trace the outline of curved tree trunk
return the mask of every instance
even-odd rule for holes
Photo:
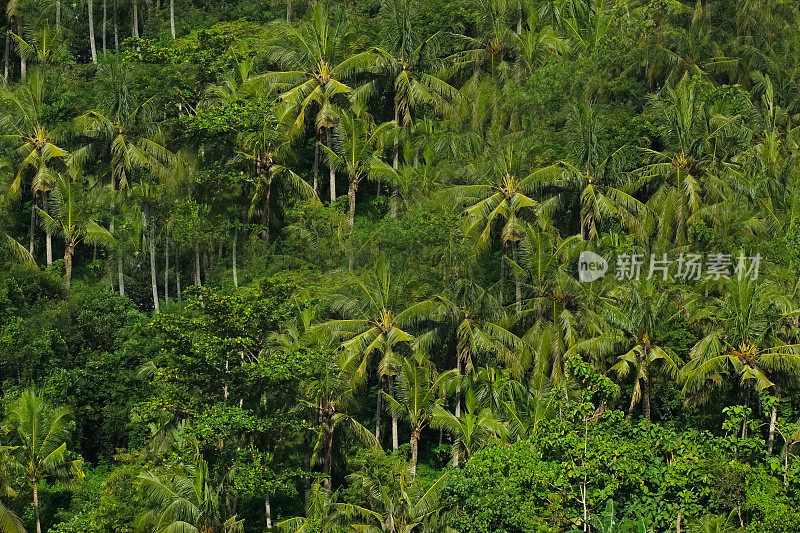
[[[10,56],[10,52],[12,37],[11,27],[7,27],[6,32],[5,50],[4,61],[4,84],[8,84],[9,78]],[[9,26],[11,25],[7,23]]]
[[[643,414],[645,418],[649,421],[651,420],[650,390],[650,383],[648,377],[644,377],[642,385],[642,392]]]
[[[20,80],[24,82],[26,80],[27,72],[27,62],[26,58],[22,55],[20,55]],[[22,31],[21,20],[17,17],[17,34],[21,36],[23,35]]]
[[[312,173],[313,175],[313,191],[319,195],[319,187],[318,178],[319,172],[320,150],[320,130],[317,128],[315,131],[314,157]]]
[[[391,418],[392,440],[392,447],[393,451],[397,451],[399,447],[398,430],[398,420],[396,415],[392,412]],[[388,394],[393,397],[394,389],[394,380],[393,376],[388,376],[387,383]]]

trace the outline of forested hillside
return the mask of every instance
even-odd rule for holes
[[[0,533],[125,533],[386,532],[797,533],[800,523],[800,6],[792,0],[12,0],[5,2],[5,44],[0,119]]]

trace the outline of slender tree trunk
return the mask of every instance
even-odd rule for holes
[[[462,373],[462,358],[460,352],[457,356],[457,363],[456,368],[457,374],[457,378],[455,393],[456,404],[455,407],[455,417],[459,419],[461,412],[461,396],[460,377]],[[458,467],[459,463],[459,454],[458,447],[460,438],[456,437],[452,449],[452,467]]]
[[[518,313],[522,311],[521,292],[521,283],[518,276],[515,273],[514,277],[515,289],[515,297],[516,309]],[[518,258],[518,253],[519,241],[512,241],[512,248],[513,260],[516,265]]]
[[[132,34],[134,38],[138,39],[140,35],[139,34],[139,30],[138,25],[139,27],[138,16],[138,0],[133,0],[132,5]]]
[[[6,32],[5,50],[4,61],[4,84],[8,85],[9,77],[10,55],[10,50],[12,38],[12,33],[10,27],[7,27]]]
[[[390,218],[395,219],[398,213],[399,196],[399,192],[397,184],[392,184],[392,187],[390,199]],[[399,139],[395,136],[394,143],[394,154],[392,167],[396,172],[399,167]],[[400,128],[400,106],[399,102],[395,102],[395,127]]]
[[[52,266],[53,261],[52,244],[52,232],[49,227],[45,226],[45,233],[46,261],[47,267]],[[49,192],[42,192],[42,208],[45,213],[49,213],[48,208],[48,203]]]
[[[103,12],[102,29],[102,52],[104,56],[107,52],[107,21],[108,23],[107,16],[107,0],[103,0],[102,8]]]
[[[312,171],[313,177],[313,188],[315,193],[319,194],[319,187],[318,178],[319,172],[320,150],[320,130],[316,128],[315,133],[314,158]]]
[[[271,505],[270,499],[270,495],[269,491],[266,491],[265,496],[265,508],[266,526],[267,530],[272,528]]]
[[[676,520],[676,533],[682,533],[682,529],[681,525],[682,523],[683,511],[679,511]]]
[[[330,199],[331,203],[334,203],[336,199],[336,175],[335,168],[333,164],[329,162],[329,177],[330,195]],[[333,150],[332,141],[332,132],[333,128],[331,127],[326,130],[327,140],[327,145],[329,149]]]
[[[287,23],[291,23],[292,11],[292,0],[285,0],[286,6],[286,21]]]
[[[175,11],[174,0],[170,0],[170,23],[171,35],[174,40],[176,38],[175,21]]]
[[[112,4],[113,16],[113,27],[114,33],[115,51],[119,51],[119,32],[118,13],[118,9],[117,0],[113,0]]]
[[[93,0],[87,0],[88,16],[89,32],[90,50],[93,64],[97,64],[97,54],[95,38],[94,17],[94,4]]]
[[[357,179],[351,178],[348,183],[348,197],[349,203],[348,224],[350,232],[352,233],[354,226],[354,222],[356,203]]]
[[[643,414],[645,418],[649,421],[651,420],[650,390],[650,384],[649,377],[643,377],[642,392]]]
[[[234,231],[232,247],[232,271],[234,286],[238,287],[237,259],[238,228],[238,227],[234,227]]]
[[[194,260],[195,286],[201,286],[200,260],[199,239],[195,236],[194,243]]]
[[[165,231],[165,255],[164,278],[164,294],[165,302],[169,302],[169,257],[170,259],[169,242],[170,242],[169,235],[167,231]]]
[[[33,502],[34,506],[36,523],[37,533],[42,533],[42,531],[39,513],[38,485],[38,481],[32,484],[33,498]]]
[[[120,296],[125,296],[124,275],[124,256],[121,250],[117,252],[118,260],[117,258],[118,272],[118,276],[119,292]]]
[[[71,285],[71,280],[72,270],[74,251],[74,245],[69,243],[65,243],[65,250],[64,254],[65,266],[65,287],[67,294],[69,294]]]
[[[55,25],[57,30],[60,30],[61,26],[61,2],[60,0],[56,0],[55,13]]]
[[[326,446],[323,471],[326,476],[324,481],[324,485],[327,490],[330,490],[332,485],[331,475],[333,444],[333,428],[329,425],[333,422],[329,420],[328,422],[329,426],[326,437]]]
[[[262,212],[262,238],[266,244],[269,244],[270,239],[269,228],[270,204],[271,198],[271,192],[272,178],[269,174],[269,169],[267,169],[267,176],[265,180],[264,202]]]
[[[393,451],[397,451],[399,447],[398,430],[398,420],[396,415],[392,412],[391,419],[392,441],[392,447]],[[387,391],[390,396],[393,396],[394,388],[394,376],[388,376],[387,383]]]
[[[777,416],[778,405],[780,401],[781,397],[781,388],[776,385],[775,394],[776,402],[772,409],[770,414],[770,418],[768,440],[768,453],[772,454],[774,443],[774,438]]]
[[[418,448],[421,430],[421,428],[417,427],[413,427],[411,433],[410,446],[411,444],[411,459],[409,467],[410,474],[412,479],[415,477],[418,457]]]
[[[26,79],[27,71],[27,61],[24,55],[20,55],[20,79],[23,83]],[[22,36],[22,31],[21,20],[17,17],[17,34]]]
[[[34,191],[32,201],[30,221],[29,232],[29,252],[32,256],[35,251],[35,227],[37,218],[36,215],[36,209],[37,195]]]
[[[502,246],[502,250],[500,270],[500,291],[499,296],[500,304],[503,305],[505,304],[504,297],[504,287],[506,280],[507,247],[507,243],[503,240]]]
[[[177,297],[179,301],[182,297],[181,290],[181,286],[180,263],[179,248],[177,245],[175,248],[175,260],[176,282],[176,287]]]
[[[382,393],[383,377],[379,377],[378,386],[376,406],[376,412],[375,435],[376,440],[380,445],[381,431],[382,400]]]
[[[157,315],[160,311],[157,285],[156,262],[155,235],[154,222],[150,206],[146,204],[145,207],[146,222],[148,225],[148,243],[150,259],[150,267],[152,291],[154,311]]]

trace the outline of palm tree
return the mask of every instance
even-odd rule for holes
[[[489,408],[478,409],[477,396],[473,390],[467,390],[464,396],[465,413],[459,415],[455,415],[440,405],[435,405],[432,416],[431,426],[443,429],[452,435],[455,439],[452,451],[452,465],[457,467],[461,458],[466,461],[475,453],[487,445],[491,439],[505,435],[505,427],[495,416]]]
[[[394,152],[392,168],[397,171],[399,167],[400,151],[400,139],[406,136],[403,132],[413,125],[413,115],[424,106],[430,107],[439,112],[447,112],[450,108],[449,101],[458,96],[458,91],[436,73],[436,60],[442,48],[442,34],[438,33],[422,41],[416,24],[418,18],[419,0],[383,0],[380,9],[382,25],[380,33],[384,40],[385,47],[376,48],[371,52],[375,54],[375,67],[392,85],[394,117],[394,126],[400,130],[394,133]],[[396,216],[399,198],[398,187],[393,187],[390,207],[392,217]]]
[[[795,309],[791,300],[773,284],[767,281],[751,280],[745,276],[733,276],[725,285],[725,298],[705,298],[697,295],[685,303],[690,322],[703,329],[705,336],[690,350],[691,359],[682,370],[685,376],[684,391],[690,403],[704,404],[715,389],[724,383],[726,377],[736,379],[749,395],[753,389],[759,392],[773,388],[779,397],[779,380],[795,378],[800,372],[800,354],[796,345],[785,343],[780,334],[783,317]],[[769,432],[774,435],[774,418],[772,418]]]
[[[537,185],[560,172],[556,165],[537,170],[520,180],[516,175],[515,148],[511,145],[507,145],[494,157],[472,170],[477,175],[489,178],[491,183],[459,186],[454,189],[455,194],[468,206],[464,212],[464,232],[468,239],[475,243],[479,251],[486,251],[494,235],[498,235],[502,246],[501,273],[501,283],[504,283],[508,259],[507,250],[511,248],[514,262],[516,262],[520,242],[524,234],[526,222],[535,220],[539,203],[529,196]],[[521,309],[522,298],[520,281],[515,281],[515,297],[517,309]],[[501,301],[503,300],[501,286]]]
[[[361,443],[380,449],[380,444],[372,433],[352,417],[347,411],[356,404],[355,392],[357,383],[357,370],[353,369],[352,361],[345,353],[341,353],[337,361],[329,361],[320,377],[305,384],[305,394],[308,399],[303,401],[317,417],[319,425],[312,461],[320,457],[323,464],[323,472],[326,477],[324,483],[326,489],[330,490],[332,483],[331,477],[335,436],[341,433],[354,438]]]
[[[350,518],[357,516],[364,516],[370,512],[353,505],[337,502],[336,493],[332,493],[330,489],[315,482],[307,492],[305,500],[305,516],[288,519],[275,524],[279,531],[284,531],[288,533],[308,533],[312,532],[335,533],[344,533],[352,530]]]
[[[65,482],[84,477],[81,459],[71,459],[67,447],[67,443],[73,427],[73,414],[68,407],[53,408],[32,390],[28,389],[22,392],[21,396],[7,407],[5,424],[11,438],[11,443],[14,447],[9,467],[13,471],[22,476],[31,487],[33,494],[33,502],[38,533],[42,532],[39,514],[38,485],[41,480],[50,479]]]
[[[329,310],[339,317],[323,323],[315,327],[342,341],[342,347],[356,362],[358,377],[364,379],[373,356],[377,353],[381,358],[378,364],[379,383],[387,376],[393,375],[397,370],[399,357],[396,352],[401,346],[410,344],[414,337],[403,329],[417,317],[413,308],[403,308],[404,300],[409,287],[406,282],[393,276],[388,262],[380,257],[376,260],[374,270],[350,278],[353,284],[352,291],[343,290],[332,297]],[[382,395],[378,393],[375,438],[380,442],[380,419]],[[393,451],[398,448],[397,417],[392,415],[392,439]],[[392,381],[387,384],[391,389]]]
[[[281,189],[290,191],[299,197],[305,199],[316,198],[316,193],[311,186],[285,165],[290,154],[290,145],[284,127],[275,121],[271,115],[265,114],[257,131],[243,136],[240,140],[242,148],[239,156],[254,165],[257,181],[251,204],[251,213],[260,206],[261,214],[262,238],[267,245],[269,241],[270,207],[273,197],[273,189],[276,185]]]
[[[383,131],[388,125],[374,126],[370,117],[364,113],[351,113],[345,112],[340,114],[340,119],[335,131],[332,147],[324,147],[331,165],[348,174],[348,197],[349,201],[348,226],[352,233],[356,206],[356,195],[360,182],[366,178],[379,179],[393,174],[392,170],[380,157],[381,151],[378,140],[383,136]]]
[[[628,413],[631,414],[635,405],[642,401],[644,418],[650,420],[651,413],[650,404],[651,384],[658,372],[677,380],[682,361],[669,347],[661,345],[662,335],[667,331],[673,314],[668,294],[657,287],[652,280],[634,282],[630,288],[623,289],[622,306],[610,305],[603,311],[609,325],[617,330],[620,345],[629,350],[618,357],[618,362],[610,369],[622,379],[633,372],[634,378],[634,385]]]
[[[138,479],[143,498],[148,508],[139,518],[139,524],[142,529],[156,533],[168,533],[174,531],[180,531],[188,533],[210,533],[216,531],[224,533],[243,533],[243,521],[234,516],[224,520],[221,498],[224,484],[214,484],[207,463],[202,457],[198,456],[194,465],[180,465],[163,472],[150,471],[140,474]]]
[[[52,193],[49,199],[49,211],[40,210],[40,215],[48,229],[62,235],[64,239],[64,258],[66,267],[65,276],[65,288],[68,293],[70,289],[74,254],[76,248],[82,241],[112,247],[114,243],[113,236],[95,221],[95,207],[91,204],[89,196],[92,192],[83,187],[81,171],[72,164],[67,175],[59,174],[56,178]]]
[[[114,221],[115,211],[119,206],[115,199],[114,191],[122,191],[128,188],[134,170],[142,169],[162,184],[169,185],[182,166],[182,159],[167,148],[154,117],[153,99],[137,104],[132,101],[128,90],[129,80],[128,67],[118,63],[108,63],[101,70],[101,75],[112,88],[106,103],[106,112],[91,111],[76,119],[76,126],[89,142],[72,154],[77,163],[83,166],[89,158],[104,162],[112,192],[110,233],[114,235]],[[118,248],[117,255],[120,294],[124,296],[123,259],[122,250]]]
[[[53,133],[46,127],[44,119],[45,91],[45,80],[39,70],[35,68],[25,83],[16,89],[5,87],[0,88],[0,100],[5,110],[0,119],[0,128],[4,131],[2,138],[9,140],[16,146],[17,152],[23,159],[19,166],[16,178],[10,186],[7,194],[17,197],[23,186],[23,179],[29,180],[31,196],[31,214],[29,240],[29,254],[34,255],[34,229],[36,221],[36,205],[38,200],[46,207],[45,199],[52,185],[55,171],[62,167],[68,152],[57,146]],[[46,237],[46,257],[48,267],[52,262],[51,236],[48,230]]]
[[[426,491],[415,479],[413,473],[404,472],[400,475],[398,491],[394,491],[378,480],[359,473],[354,474],[354,482],[364,488],[369,500],[366,509],[361,508],[353,509],[359,513],[354,515],[362,518],[364,523],[358,523],[353,526],[358,530],[373,533],[410,533],[422,531],[446,531],[445,523],[447,518],[442,495],[449,478],[449,473],[445,472]]]
[[[387,404],[391,413],[409,422],[411,435],[410,437],[411,455],[409,470],[412,480],[416,472],[419,442],[422,430],[431,422],[435,410],[435,406],[439,404],[443,392],[454,375],[454,371],[447,371],[441,374],[437,373],[429,361],[419,361],[414,357],[403,359],[397,375],[397,382],[393,396],[384,393]]]
[[[348,45],[353,36],[346,24],[334,22],[324,2],[316,2],[311,11],[311,19],[296,27],[288,23],[279,27],[273,45],[266,50],[266,57],[287,70],[279,72],[270,72],[263,77],[285,91],[279,98],[284,110],[281,120],[290,124],[293,132],[302,133],[305,127],[306,114],[313,111],[315,115],[314,123],[316,138],[314,166],[313,170],[315,192],[318,181],[319,146],[322,134],[327,133],[327,145],[331,149],[331,135],[336,122],[337,108],[347,103],[347,98],[352,89],[344,83],[345,79],[364,67],[366,56],[347,57]],[[331,204],[336,200],[336,180],[335,169],[331,166],[329,175]]]
[[[4,533],[26,533],[21,521],[13,512],[0,503],[0,530]]]

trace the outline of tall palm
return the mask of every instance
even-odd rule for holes
[[[305,516],[290,518],[275,524],[279,531],[284,531],[288,533],[308,533],[312,532],[341,533],[352,531],[351,518],[357,516],[363,516],[370,514],[355,506],[337,501],[337,494],[316,481],[307,492],[305,499]]]
[[[668,346],[662,344],[663,334],[667,332],[674,314],[668,293],[664,291],[651,280],[634,282],[629,288],[621,288],[621,305],[610,304],[602,311],[608,320],[608,324],[615,330],[614,334],[619,336],[619,346],[628,351],[618,356],[618,362],[610,369],[622,379],[633,373],[634,385],[628,412],[632,413],[634,406],[641,401],[643,408],[643,415],[649,421],[651,417],[651,384],[659,373],[673,379],[677,379],[682,361]]]
[[[755,281],[743,276],[733,276],[725,285],[725,297],[706,299],[698,295],[686,302],[686,306],[690,321],[700,327],[706,333],[690,351],[691,358],[683,370],[685,377],[684,391],[692,403],[703,403],[709,399],[711,393],[727,379],[735,379],[747,390],[763,391],[775,387],[779,380],[794,379],[800,372],[800,353],[796,345],[788,344],[781,334],[781,326],[785,315],[795,309],[791,299],[771,282],[760,280]]]
[[[269,115],[265,114],[257,131],[243,136],[240,140],[242,148],[239,156],[254,165],[256,185],[251,204],[251,215],[256,209],[260,209],[261,213],[262,239],[268,244],[270,237],[269,231],[271,202],[273,201],[273,189],[276,185],[282,190],[290,191],[299,197],[305,199],[316,198],[316,194],[313,188],[286,165],[290,152],[290,145],[284,128]]]
[[[23,477],[32,488],[34,509],[38,533],[42,531],[39,513],[38,485],[40,481],[47,479],[67,482],[84,477],[82,459],[71,459],[67,446],[74,423],[72,411],[66,407],[54,408],[32,390],[28,389],[22,392],[21,396],[7,407],[5,424],[11,438],[10,444],[14,446],[9,468]]]
[[[403,308],[409,287],[406,281],[393,275],[388,262],[379,257],[373,271],[351,276],[352,287],[348,290],[342,290],[333,297],[330,303],[330,310],[338,317],[314,327],[342,341],[342,348],[356,361],[357,375],[363,379],[375,354],[381,358],[377,366],[380,384],[384,377],[393,375],[397,369],[400,357],[397,351],[402,346],[408,346],[414,337],[404,329],[417,317],[413,308]],[[379,393],[377,402],[375,438],[380,442],[380,417],[383,396]],[[397,417],[392,415],[392,444],[395,451],[398,446]],[[393,386],[390,380],[387,386]]]
[[[423,40],[416,26],[420,4],[420,0],[382,0],[380,11],[382,24],[381,33],[385,46],[374,49],[375,59],[375,68],[392,84],[394,124],[400,131],[395,133],[393,162],[392,168],[398,171],[400,155],[400,139],[406,136],[402,133],[412,125],[414,115],[424,107],[429,107],[439,112],[447,112],[450,108],[450,101],[458,95],[458,91],[437,73],[436,60],[442,49],[442,34],[438,33]],[[398,190],[395,186],[392,191],[391,212],[395,217],[398,207]]]
[[[481,176],[483,182],[488,178],[489,183],[455,187],[455,193],[467,207],[464,212],[464,232],[468,239],[474,242],[479,251],[485,251],[496,236],[502,247],[501,272],[501,283],[504,283],[508,259],[508,248],[511,247],[512,257],[516,263],[520,243],[525,231],[526,223],[536,219],[539,203],[530,196],[537,186],[559,172],[559,168],[552,166],[537,170],[521,179],[517,177],[517,165],[514,145],[508,145],[496,156],[482,164],[477,165],[473,172]],[[521,309],[522,296],[520,280],[515,280],[515,298],[517,309]]]
[[[409,471],[412,479],[416,473],[419,445],[422,430],[427,427],[433,418],[436,406],[440,404],[443,394],[454,375],[454,371],[447,371],[440,374],[436,372],[431,363],[426,360],[419,361],[415,356],[403,359],[397,375],[397,382],[393,396],[384,393],[389,409],[391,413],[407,421],[410,425],[410,434],[411,457],[409,465]]]
[[[324,2],[316,2],[311,11],[311,19],[296,27],[289,24],[280,26],[276,34],[275,43],[266,49],[266,57],[286,70],[266,74],[264,78],[283,91],[279,98],[284,110],[281,119],[291,125],[292,132],[301,133],[305,130],[306,115],[314,112],[314,129],[316,138],[314,168],[314,184],[316,188],[317,180],[320,142],[323,133],[327,133],[327,144],[330,149],[332,131],[336,123],[337,109],[347,105],[352,88],[345,83],[346,79],[364,66],[364,57],[348,57],[348,45],[354,36],[346,24],[334,21]],[[329,175],[331,204],[336,200],[336,170],[331,166]]]
[[[68,293],[70,289],[74,255],[77,246],[84,241],[94,244],[99,244],[110,247],[114,244],[113,236],[105,229],[100,226],[95,219],[96,211],[96,206],[91,203],[91,192],[85,186],[80,170],[73,165],[67,174],[59,174],[56,178],[52,193],[49,199],[49,211],[40,210],[40,214],[45,225],[51,230],[63,236],[65,249],[64,253],[65,267],[65,287]]]
[[[353,367],[352,360],[342,351],[336,361],[329,361],[321,376],[305,384],[306,404],[317,417],[319,422],[319,427],[312,460],[320,458],[322,462],[325,476],[324,485],[329,491],[333,482],[331,478],[335,437],[340,434],[351,437],[357,441],[368,446],[380,448],[380,444],[373,434],[351,416],[348,411],[356,404],[357,370]]]
[[[368,500],[367,509],[359,509],[363,522],[355,525],[357,530],[372,533],[411,533],[421,531],[439,531],[446,530],[446,511],[442,496],[450,475],[446,472],[432,483],[426,490],[413,476],[409,476],[404,472],[400,477],[397,492],[374,478],[365,476],[359,473],[354,475],[354,480],[364,487]]]
[[[348,198],[349,202],[348,221],[348,227],[352,233],[354,224],[356,204],[356,195],[360,182],[364,179],[369,178],[377,180],[393,174],[392,170],[380,157],[381,150],[378,142],[382,137],[382,132],[388,125],[375,126],[369,116],[362,112],[342,112],[334,134],[333,146],[325,148],[331,166],[345,172],[348,178]]]
[[[467,390],[464,400],[465,412],[459,415],[455,415],[440,405],[434,407],[431,424],[433,427],[442,428],[453,436],[455,440],[452,450],[452,463],[454,467],[458,466],[461,459],[466,461],[476,452],[483,448],[494,438],[498,438],[506,433],[505,427],[488,407],[479,410],[477,396],[473,390]]]
[[[214,483],[208,465],[199,455],[194,465],[180,465],[163,472],[148,471],[140,474],[138,480],[140,490],[147,508],[138,519],[140,526],[144,530],[160,533],[179,531],[190,533],[208,533],[216,531],[223,533],[242,533],[244,523],[235,516],[224,518],[221,497],[223,489],[223,484]]]
[[[31,219],[29,237],[29,254],[34,255],[34,229],[36,221],[36,205],[38,201],[44,205],[44,200],[51,188],[55,172],[63,168],[67,152],[57,145],[53,132],[47,127],[44,117],[45,93],[45,80],[39,69],[34,69],[24,84],[15,89],[8,87],[0,87],[0,103],[5,110],[0,119],[0,127],[3,131],[2,138],[11,142],[22,159],[17,174],[8,191],[9,195],[18,195],[23,186],[29,187],[31,195]],[[51,236],[48,230],[46,238],[47,265],[52,263]]]

